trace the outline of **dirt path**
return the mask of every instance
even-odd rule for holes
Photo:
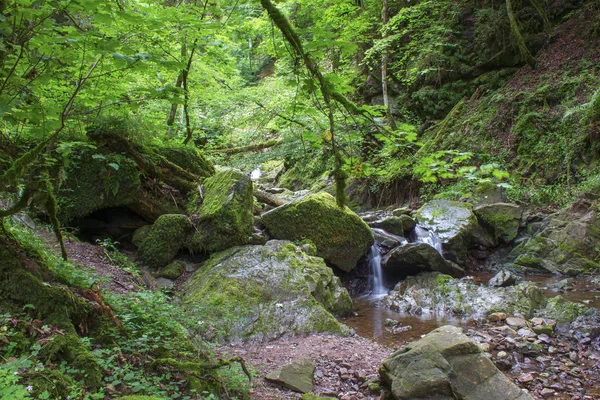
[[[346,400],[365,399],[379,399],[381,393],[369,391],[368,384],[378,379],[378,369],[382,360],[391,354],[391,349],[361,337],[342,337],[329,334],[317,334],[304,337],[284,338],[265,343],[222,346],[219,350],[223,356],[240,356],[255,368],[259,377],[255,380],[251,394],[252,399],[274,400],[279,399],[299,399],[301,395],[290,390],[264,380],[266,374],[292,361],[302,358],[310,358],[315,368],[313,393]]]

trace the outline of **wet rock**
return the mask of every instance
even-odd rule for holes
[[[367,224],[348,208],[341,209],[337,204],[333,196],[327,193],[320,193],[310,195],[267,212],[262,216],[262,220],[272,238],[291,240],[297,240],[310,239],[316,246],[318,255],[337,267],[345,271],[350,271],[354,269],[359,259],[366,255],[374,240],[373,235]]]
[[[476,317],[484,317],[495,312],[500,312],[513,314],[532,315],[538,309],[545,304],[545,298],[541,290],[531,283],[524,282],[517,285],[504,288],[492,288],[487,286],[479,285],[468,279],[453,279],[447,275],[432,273],[426,273],[418,276],[412,276],[401,282],[384,298],[382,304],[395,311],[406,312],[417,315],[422,314],[433,314],[451,316],[456,315]]]
[[[305,358],[293,362],[282,367],[266,375],[267,380],[280,384],[295,391],[302,393],[310,393],[313,389],[313,379],[314,367],[311,359]]]
[[[475,208],[474,212],[480,224],[492,233],[496,242],[510,243],[517,235],[522,214],[521,208],[515,204],[507,203],[496,203],[483,205]]]
[[[544,220],[544,228],[527,241],[513,249],[511,255],[514,259],[514,263],[523,267],[545,270],[554,273],[560,273],[566,275],[576,275],[586,271],[598,271],[599,263],[598,253],[594,250],[600,246],[600,232],[597,228],[599,221],[599,217],[595,210],[599,201],[586,198],[580,198],[568,208]]]
[[[465,263],[467,250],[471,243],[473,233],[478,225],[476,217],[472,210],[472,206],[467,203],[444,200],[432,200],[424,205],[417,213],[417,220],[423,227],[436,233],[442,241],[444,253],[444,257],[461,265]]]
[[[383,381],[390,389],[394,399],[432,398],[445,399],[460,399],[465,398],[497,400],[515,399],[524,400],[532,398],[507,379],[468,337],[462,334],[462,329],[450,326],[445,326],[432,331],[421,339],[402,348],[383,361],[380,371]]]
[[[455,264],[446,260],[432,247],[425,243],[409,243],[405,245],[395,248],[388,253],[382,262],[382,266],[387,273],[396,276],[404,276],[413,275],[422,272],[428,272],[435,271],[457,277],[464,275],[464,271]]]
[[[502,270],[492,278],[488,281],[488,286],[495,287],[505,287],[513,285],[517,282],[517,277],[506,270]]]
[[[288,335],[315,332],[326,332],[345,333],[348,329],[339,323],[331,313],[342,315],[351,312],[352,303],[346,289],[342,288],[340,281],[320,258],[307,255],[291,242],[272,240],[264,246],[247,246],[237,247],[215,254],[198,269],[187,281],[181,294],[181,303],[199,323],[195,326],[202,335],[209,322],[214,326],[218,338],[222,340],[241,341],[253,339],[259,341]]]
[[[402,207],[393,210],[392,213],[393,216],[410,215],[411,211],[412,210],[408,207]]]

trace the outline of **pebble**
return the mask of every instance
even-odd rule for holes
[[[505,351],[501,351],[497,353],[497,357],[500,358],[504,358],[508,355],[507,354]]]
[[[505,313],[493,313],[488,316],[488,319],[493,322],[503,321],[506,320],[507,316],[507,314]]]
[[[551,396],[555,394],[555,391],[552,389],[548,388],[544,388],[540,393],[540,394],[542,397],[546,397]]]
[[[528,338],[534,338],[537,336],[536,333],[531,330],[527,328],[522,328],[517,331],[518,335]]]
[[[527,322],[526,320],[522,318],[513,317],[510,317],[506,318],[506,324],[513,327],[522,327],[527,326]]]

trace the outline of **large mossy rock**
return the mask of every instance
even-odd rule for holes
[[[262,246],[246,246],[236,247],[213,255],[187,282],[181,295],[182,304],[192,317],[192,326],[207,338],[230,341],[257,340],[266,340],[288,335],[318,332],[344,333],[347,329],[338,322],[332,314],[343,315],[351,311],[352,303],[348,293],[321,258],[307,255],[291,242],[273,240]]]
[[[64,222],[86,216],[100,209],[124,206],[129,206],[137,202],[142,190],[140,175],[140,171],[135,161],[126,156],[113,153],[102,153],[86,148],[70,155],[68,164],[62,170],[63,180],[57,193],[57,197],[59,205],[59,219]]]
[[[253,225],[253,186],[250,178],[239,170],[231,169],[224,169],[207,179],[204,183],[205,192],[204,199],[197,213],[198,217],[196,232],[188,243],[188,247],[193,251],[198,251],[210,253],[217,252],[235,246],[247,244],[251,238]]]
[[[478,206],[473,210],[480,224],[492,233],[496,242],[509,243],[517,236],[518,231],[522,214],[522,210],[518,205],[509,203],[495,203]]]
[[[138,249],[137,255],[137,259],[150,268],[157,269],[166,266],[175,256],[182,247],[186,238],[192,232],[192,224],[187,216],[179,214],[166,214],[159,217],[151,227],[149,228]]]
[[[460,277],[464,275],[464,271],[457,265],[443,258],[436,249],[425,243],[407,243],[409,244],[397,247],[390,251],[383,260],[382,265],[386,274],[397,277],[405,277],[411,275],[415,275],[421,272],[429,272],[436,271],[456,277]]]
[[[165,157],[168,161],[193,174],[201,178],[206,178],[215,174],[215,168],[196,147],[160,147],[155,149],[157,153]]]
[[[515,248],[511,254],[515,258],[514,262],[517,266],[538,269],[554,273],[559,273],[567,275],[577,275],[583,273],[599,273],[600,267],[600,221],[597,209],[599,202],[583,198],[578,200],[568,208],[546,219],[543,224],[543,228],[533,237]]]
[[[316,246],[318,255],[335,266],[345,271],[350,271],[355,267],[360,258],[366,254],[374,241],[373,235],[368,225],[347,207],[341,208],[337,205],[335,198],[327,193],[318,193],[309,195],[293,202],[279,207],[263,214],[262,220],[272,238],[288,240],[299,240],[310,239]]]
[[[445,258],[463,265],[465,261],[467,251],[472,241],[472,236],[478,225],[477,219],[470,204],[462,202],[445,200],[432,200],[425,204],[417,213],[417,219],[420,225],[429,230],[434,232],[442,241],[443,254]]]
[[[522,391],[497,369],[491,360],[486,357],[478,346],[462,333],[462,329],[451,326],[443,326],[431,332],[418,341],[406,345],[384,360],[380,369],[381,378],[390,388],[393,399],[468,399],[507,400],[532,400],[530,396]]]

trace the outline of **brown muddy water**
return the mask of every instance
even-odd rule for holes
[[[396,348],[415,340],[428,333],[439,326],[448,325],[453,325],[467,328],[474,325],[475,321],[468,318],[454,318],[429,316],[417,316],[404,313],[398,313],[378,305],[383,296],[363,296],[353,298],[354,304],[353,315],[342,319],[342,322],[354,329],[359,336],[374,340],[389,347]],[[567,301],[582,303],[589,307],[600,308],[600,290],[588,277],[572,278],[568,287],[572,290],[556,290],[552,286],[567,278],[563,277],[537,276],[525,276],[524,280],[532,282],[539,286],[547,297],[552,297],[560,295]],[[396,328],[395,334],[391,328],[385,326],[386,318],[400,322],[400,327],[411,326],[406,330]],[[485,284],[494,274],[479,274],[474,276],[475,282]]]

